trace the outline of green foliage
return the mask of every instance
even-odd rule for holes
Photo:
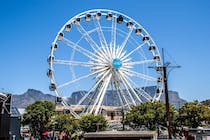
[[[78,138],[79,134],[79,131],[89,132],[93,132],[97,131],[97,129],[101,130],[105,130],[107,127],[107,122],[105,118],[101,115],[96,116],[91,114],[85,115],[76,120],[72,115],[68,114],[55,114],[55,104],[51,102],[45,101],[38,101],[33,104],[29,105],[26,109],[26,113],[24,113],[23,118],[22,125],[29,125],[33,135],[41,137],[41,134],[46,131],[52,130],[52,128],[59,131],[65,131],[71,137]],[[126,114],[126,121],[130,126],[134,128],[144,126],[149,129],[154,131],[157,127],[162,126],[166,126],[166,114],[165,103],[161,102],[146,102],[137,106],[133,106],[131,110]],[[175,133],[176,126],[186,126],[195,128],[199,126],[208,125],[210,121],[210,108],[202,104],[206,103],[200,103],[197,101],[193,101],[195,102],[191,102],[185,103],[178,111],[175,111],[174,107],[170,105],[170,110],[171,114],[172,126]]]
[[[205,124],[201,124],[207,122],[210,120],[210,111],[209,107],[206,106],[202,104],[197,101],[193,101],[195,102],[188,102],[183,105],[179,110],[179,115],[177,119],[179,122],[181,126],[186,126],[194,128],[198,128],[196,127],[204,125]]]
[[[155,130],[158,126],[166,126],[166,113],[165,104],[162,102],[146,102],[144,103],[143,103],[138,106],[133,106],[131,110],[126,115],[126,122],[129,123],[130,126],[134,128],[144,125],[146,127],[151,130]],[[174,109],[171,105],[170,107],[170,111],[172,115],[172,118],[174,118]]]
[[[210,107],[210,99],[206,100],[205,100],[201,102],[203,105]]]
[[[97,131],[97,126],[99,129],[100,130],[105,130],[107,127],[107,122],[104,117],[105,116],[99,115],[95,115],[97,116],[90,114],[86,115],[85,115],[80,118],[79,122],[81,130],[85,132],[93,132]]]
[[[59,131],[61,132],[63,131],[67,133],[68,134],[72,135],[76,135],[79,129],[79,120],[75,118],[75,117],[70,114],[56,114],[56,115],[52,117],[51,122],[50,121],[49,125],[51,128],[54,127],[54,129]]]
[[[36,102],[30,105],[26,108],[26,112],[23,115],[23,119],[22,124],[25,125],[29,125],[32,133],[33,135],[41,137],[42,133],[48,129],[48,123],[50,122],[50,118],[53,116],[55,108],[55,104],[53,102],[45,101],[36,101]]]
[[[38,136],[41,140],[42,133],[53,129],[62,132],[66,132],[70,139],[71,138],[77,139],[79,135],[79,131],[90,132],[96,132],[98,126],[99,130],[105,130],[107,127],[107,122],[103,116],[101,115],[94,115],[90,114],[80,117],[82,118],[77,119],[70,114],[56,114],[55,111],[55,104],[51,102],[45,101],[38,101],[26,107],[26,112],[24,113],[23,118],[22,124],[25,125],[29,125],[31,131],[34,136]]]

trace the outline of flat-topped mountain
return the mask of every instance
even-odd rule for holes
[[[28,89],[26,92],[20,95],[13,95],[12,98],[12,105],[17,107],[20,108],[24,108],[28,106],[28,105],[40,100],[44,101],[44,100],[48,101],[52,101],[55,102],[56,98],[55,96],[49,94],[45,94],[42,92],[38,90],[32,89]],[[114,93],[117,91],[107,91],[106,95],[105,95],[103,103],[107,106],[115,106],[120,105],[117,94]],[[174,91],[169,91],[169,99],[171,103],[177,107],[181,106],[182,105],[186,102],[185,100],[180,98],[178,92]],[[84,91],[78,91],[72,93],[71,97],[65,98],[66,101],[70,104],[75,104],[88,92]],[[154,86],[150,86],[152,87],[146,87],[145,90],[149,93],[155,93],[156,87]],[[165,100],[164,95],[161,96],[161,97],[162,102],[163,101]],[[87,104],[88,101],[87,101],[82,104]]]

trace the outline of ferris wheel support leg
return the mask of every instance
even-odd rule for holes
[[[129,109],[130,111],[131,107],[130,104],[127,99],[127,97],[125,97],[125,93],[123,91],[120,87],[118,87],[119,89],[120,94],[121,94],[125,102]]]
[[[101,86],[100,90],[96,98],[96,100],[95,100],[93,105],[89,113],[93,113],[94,109],[100,98],[103,91],[104,91],[104,86],[105,88],[106,83],[102,83],[102,86],[101,84],[102,87]]]
[[[75,111],[71,109],[70,106],[68,106],[66,102],[63,101],[62,103],[66,109],[68,109],[72,115],[76,118],[79,118],[79,115],[78,114],[74,112]]]
[[[120,94],[117,88],[116,83],[114,81],[112,81],[111,86],[112,86],[112,90],[113,90],[113,83],[116,90],[116,92],[120,101],[120,104],[123,106],[124,104],[123,103],[122,97],[120,96]],[[113,91],[112,92],[113,92]]]
[[[107,72],[103,74],[103,75],[97,82],[89,91],[86,95],[82,97],[80,101],[79,101],[77,105],[80,105],[86,98],[90,93],[91,92],[100,84],[98,83],[102,83],[100,82],[105,78],[103,77],[107,76],[110,70],[107,71]]]
[[[102,102],[104,98],[104,96],[107,91],[110,81],[112,75],[111,73],[107,79],[106,84],[104,87],[104,89],[98,104],[96,108],[95,115],[97,115],[100,107],[101,107]]]

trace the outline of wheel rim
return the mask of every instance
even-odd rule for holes
[[[58,33],[51,47],[51,51],[48,60],[49,65],[48,76],[50,77],[51,81],[50,89],[55,91],[57,97],[62,98],[62,104],[71,111],[72,115],[79,116],[76,112],[80,108],[78,112],[99,114],[102,106],[106,104],[104,99],[108,91],[117,96],[119,106],[130,109],[131,105],[136,105],[145,101],[150,101],[159,100],[162,93],[162,87],[163,87],[161,70],[154,71],[148,69],[148,66],[161,66],[162,64],[160,55],[157,47],[151,36],[148,33],[141,25],[131,18],[121,13],[112,10],[100,9],[90,10],[79,14],[67,21]],[[70,96],[70,94],[78,90],[81,96],[76,99],[75,105],[69,105],[65,99],[65,96]],[[155,94],[147,93],[145,87],[155,85],[156,89]]]

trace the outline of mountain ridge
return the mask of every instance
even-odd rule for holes
[[[14,106],[18,108],[26,108],[28,105],[40,100],[43,101],[50,101],[55,102],[56,98],[56,96],[49,94],[45,94],[41,91],[34,89],[28,89],[27,91],[22,94],[18,95],[13,95],[12,98],[12,106]],[[177,107],[179,107],[183,105],[183,104],[187,101],[179,97],[179,93],[175,91],[169,91],[169,99],[171,103]],[[109,91],[108,90],[104,100],[104,105],[112,106],[120,104],[116,101],[116,96]],[[84,91],[77,91],[72,93],[71,97],[66,98],[67,102],[70,104],[76,104],[81,98],[83,96],[81,92],[86,92]],[[156,87],[148,87],[148,89],[145,89],[151,92],[154,92],[155,88]],[[165,99],[163,94],[160,99],[162,101],[166,100]]]
[[[25,93],[18,95],[12,95],[12,106],[14,106],[18,108],[25,108],[30,104],[34,103],[36,101],[40,101],[38,100],[45,101],[53,101],[53,103],[56,99],[56,97],[50,94],[45,94],[41,91],[34,89],[28,89]]]

